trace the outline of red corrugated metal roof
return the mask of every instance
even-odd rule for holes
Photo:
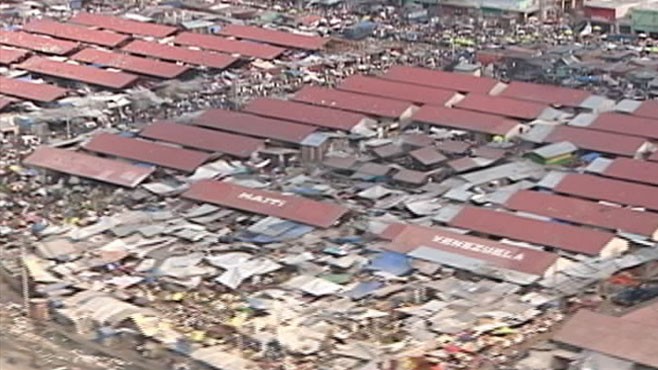
[[[4,110],[6,108],[10,105],[15,102],[14,100],[6,97],[0,96],[0,111]]]
[[[560,193],[569,194],[580,197],[590,199],[607,201],[630,206],[643,207],[654,211],[658,211],[658,187],[651,186],[604,178],[598,176],[581,174],[567,174],[554,188],[553,190]]]
[[[635,116],[645,117],[647,118],[658,119],[658,100],[649,100],[643,102],[638,109],[635,110],[632,114]]]
[[[0,65],[7,65],[12,64],[17,62],[26,56],[28,52],[24,50],[0,47]]]
[[[84,148],[90,151],[160,166],[187,172],[192,172],[210,158],[209,154],[203,152],[174,147],[169,145],[111,134],[105,133],[101,133],[85,144]]]
[[[455,129],[496,135],[505,135],[515,128],[519,123],[515,121],[499,116],[458,109],[447,108],[443,107],[423,106],[413,115],[412,120],[416,122]]]
[[[0,30],[0,44],[23,48],[47,54],[60,55],[66,55],[75,50],[79,46],[76,42],[61,40],[45,36],[31,34],[24,32],[17,32],[2,30]]]
[[[323,128],[346,131],[350,131],[356,126],[364,121],[367,117],[361,114],[349,112],[301,103],[291,101],[268,98],[256,98],[248,103],[243,109],[243,111],[264,116],[306,124]]]
[[[658,186],[658,163],[655,163],[627,158],[615,158],[605,169],[602,173],[604,176],[653,185]]]
[[[189,68],[177,64],[117,53],[97,49],[87,48],[73,55],[71,58],[78,61],[100,65],[120,69],[129,72],[133,72],[161,78],[175,78],[186,72]]]
[[[499,83],[497,80],[485,77],[478,77],[470,75],[408,66],[393,66],[382,76],[384,79],[416,84],[455,91],[487,94]]]
[[[300,144],[309,135],[317,130],[315,127],[295,123],[287,121],[277,120],[244,113],[219,109],[213,109],[207,111],[197,118],[194,124],[220,130],[256,137],[269,139],[296,144]]]
[[[630,363],[634,363],[645,366],[629,366],[633,368],[658,368],[658,356],[656,356],[656,348],[658,348],[658,331],[655,325],[649,322],[636,322],[618,317],[610,316],[585,310],[580,310],[556,332],[552,339],[576,348],[585,349],[595,353],[601,353],[611,357],[625,360]]]
[[[221,29],[220,34],[227,36],[267,43],[280,46],[298,49],[309,50],[313,51],[322,49],[329,40],[328,38],[324,38],[317,36],[310,36],[295,34],[288,32],[281,31],[252,26],[230,24]]]
[[[300,102],[360,113],[378,117],[393,119],[398,119],[414,106],[412,103],[378,97],[363,95],[326,88],[311,86],[307,86],[296,93],[292,99]]]
[[[132,84],[137,81],[138,77],[134,75],[122,72],[114,72],[92,67],[56,61],[41,57],[33,57],[17,66],[17,67],[31,72],[60,78],[83,82],[94,85],[118,89],[124,88]]]
[[[636,117],[625,114],[615,113],[603,113],[596,117],[587,128],[603,131],[642,137],[655,140],[658,139],[658,119],[652,119],[640,117]]]
[[[555,127],[551,133],[545,138],[546,142],[552,143],[566,141],[570,142],[582,149],[625,156],[632,157],[637,153],[646,142],[646,140],[636,137],[609,133],[591,130],[560,125]]]
[[[550,268],[554,266],[558,259],[558,254],[504,244],[490,240],[451,232],[436,228],[432,228],[413,225],[407,225],[401,232],[390,233],[394,237],[390,249],[404,253],[410,252],[420,247],[426,247],[475,259],[499,268],[541,276],[548,272]]]
[[[193,184],[182,196],[189,199],[209,203],[253,213],[276,217],[322,228],[328,228],[334,225],[350,210],[337,204],[316,201],[300,197],[288,195],[281,193],[249,188],[226,182],[205,180]]]
[[[485,113],[526,120],[533,120],[539,117],[543,111],[550,107],[544,104],[513,99],[495,96],[476,94],[468,94],[464,99],[455,104],[457,108],[475,111]]]
[[[274,59],[281,55],[286,50],[282,48],[246,41],[233,40],[221,37],[210,35],[206,35],[188,32],[184,32],[176,36],[173,42],[180,45],[194,46],[205,49],[231,54],[239,54],[243,56],[264,59]]]
[[[578,106],[591,96],[591,93],[583,90],[579,90],[549,85],[545,85],[532,83],[513,81],[502,92],[500,96],[549,104],[572,107],[573,106]]]
[[[614,234],[607,232],[575,226],[551,222],[542,221],[514,215],[509,213],[471,206],[466,206],[448,223],[452,226],[477,232],[555,248],[575,253],[594,256],[599,255],[609,242],[614,239]]]
[[[0,76],[0,93],[6,95],[21,98],[27,100],[48,103],[63,97],[67,94],[67,90],[53,85],[38,83],[33,83],[21,80],[7,78]]]
[[[81,12],[69,19],[70,22],[88,26],[101,28],[122,33],[145,36],[150,36],[158,38],[164,38],[176,32],[177,28],[164,25],[130,20],[109,15],[95,14]]]
[[[658,162],[658,151],[654,152],[648,159],[651,161],[654,161]]]
[[[140,136],[152,139],[179,144],[188,147],[209,151],[222,153],[242,158],[247,158],[253,153],[264,147],[264,140],[202,128],[168,122],[157,122],[148,126],[140,132]]]
[[[192,50],[184,47],[180,47],[139,40],[135,40],[121,49],[132,54],[147,56],[157,58],[164,60],[182,62],[194,65],[219,69],[223,69],[228,67],[237,61],[237,58],[227,55],[198,50]]]
[[[439,89],[423,86],[381,79],[373,77],[354,75],[344,80],[338,85],[337,89],[361,94],[379,96],[407,102],[441,106],[445,106],[457,93],[453,91]]]
[[[53,21],[45,19],[38,19],[30,22],[24,25],[23,29],[29,32],[44,34],[63,39],[76,41],[99,45],[109,47],[115,47],[129,39],[128,36],[123,35],[108,31],[95,30],[80,26]]]
[[[658,215],[654,213],[637,211],[626,208],[604,205],[590,201],[548,193],[523,190],[514,194],[506,201],[505,206],[510,209],[530,213],[574,223],[621,231],[651,237],[655,235],[658,237]]]
[[[153,173],[154,167],[137,166],[125,162],[103,158],[67,150],[43,146],[38,148],[22,162],[26,165],[43,168],[72,175],[126,187],[133,188],[137,186]]]

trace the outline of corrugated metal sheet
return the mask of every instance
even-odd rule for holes
[[[652,368],[658,368],[658,356],[656,356],[656,348],[658,348],[658,331],[655,326],[647,322],[638,323],[618,317],[610,316],[585,310],[581,310],[562,326],[553,337],[553,340],[570,346],[604,354],[616,358],[622,359]]]
[[[570,142],[583,149],[600,152],[632,157],[639,151],[646,142],[645,140],[637,137],[628,136],[566,126],[556,126],[544,141],[551,143],[566,141]]]
[[[244,113],[224,110],[220,109],[213,109],[207,111],[193,122],[197,125],[234,133],[263,138],[296,144],[300,144],[307,136],[316,131],[315,127],[279,120],[272,119]]]
[[[292,99],[301,102],[365,114],[373,116],[394,119],[398,119],[414,107],[412,103],[378,97],[364,95],[320,87],[308,86],[297,92]]]
[[[147,56],[169,61],[174,61],[187,63],[193,65],[219,69],[223,69],[228,67],[237,61],[237,58],[227,55],[197,50],[193,50],[182,47],[178,47],[164,44],[139,40],[135,40],[121,49],[132,54]]]
[[[31,50],[46,54],[61,55],[67,55],[76,49],[79,45],[75,42],[56,39],[44,36],[31,34],[24,32],[15,32],[3,30],[0,30],[0,44],[2,44]]]
[[[210,155],[203,152],[180,148],[175,147],[168,145],[105,133],[96,136],[90,141],[84,145],[84,149],[99,153],[156,165],[168,168],[189,172],[193,171],[209,159]]]
[[[365,121],[368,118],[361,114],[349,112],[296,102],[284,100],[268,98],[256,98],[243,107],[243,111],[264,116],[296,122],[324,128],[345,131],[349,131],[359,124]]]
[[[15,63],[19,61],[25,57],[28,53],[27,51],[18,49],[12,49],[8,48],[0,47],[0,65],[7,65]]]
[[[45,19],[40,19],[29,22],[23,26],[23,30],[34,33],[44,34],[63,39],[110,47],[116,47],[130,38],[127,36],[108,31],[95,30],[85,27],[53,21]]]
[[[658,186],[658,163],[655,163],[627,158],[616,158],[609,164],[601,174],[605,176],[624,180],[648,184]]]
[[[553,222],[549,222],[517,216],[509,213],[482,208],[466,206],[449,222],[451,226],[487,234],[559,249],[570,252],[594,256],[599,255],[609,242],[614,239],[614,234],[607,232]]]
[[[205,202],[249,212],[276,217],[322,228],[328,228],[334,225],[350,210],[337,204],[316,201],[300,197],[287,195],[280,193],[249,188],[225,182],[209,181],[196,182],[182,196],[189,199]]]
[[[454,107],[479,112],[526,120],[533,120],[538,118],[549,106],[544,104],[513,99],[495,96],[476,94],[468,94],[464,99],[458,102]]]
[[[21,80],[7,78],[0,76],[0,93],[11,96],[33,101],[47,103],[63,97],[67,94],[67,90],[53,85],[38,83],[33,83]]]
[[[655,152],[648,158],[651,162],[652,161],[658,162],[658,151],[656,152]]]
[[[66,79],[83,82],[94,85],[117,89],[122,89],[132,84],[137,81],[138,77],[134,75],[122,72],[114,72],[92,67],[56,61],[41,57],[32,57],[16,67],[30,72]]]
[[[505,203],[505,207],[518,211],[526,212],[579,224],[592,226],[652,237],[658,237],[658,215],[653,213],[637,211],[626,208],[603,205],[595,202],[570,197],[547,193],[523,190],[512,195]]]
[[[83,62],[110,67],[120,69],[125,71],[139,73],[145,75],[163,78],[175,78],[186,72],[188,68],[177,64],[123,54],[116,53],[97,49],[87,48],[73,55],[71,59]]]
[[[127,34],[146,36],[150,36],[158,38],[163,38],[175,33],[177,29],[174,27],[158,24],[135,21],[121,18],[114,16],[81,12],[69,19],[69,22],[75,23],[83,25],[105,29]]]
[[[454,91],[479,93],[482,94],[488,94],[499,82],[494,79],[469,75],[415,67],[405,66],[393,66],[381,77],[385,79],[427,86]]]
[[[554,266],[558,259],[556,254],[542,251],[508,245],[485,239],[455,233],[436,228],[432,228],[412,225],[408,225],[394,237],[391,246],[396,251],[405,253],[410,252],[420,247],[426,247],[475,259],[496,267],[533,275],[541,276]]]
[[[134,165],[120,161],[108,159],[62,149],[52,148],[43,146],[38,148],[22,162],[26,165],[43,168],[76,176],[82,177],[126,187],[133,188],[137,186],[153,173],[154,168]]]
[[[10,106],[11,104],[15,102],[15,100],[11,99],[6,97],[0,96],[0,111],[2,111],[6,108]]]
[[[285,49],[269,45],[265,45],[247,41],[239,41],[211,35],[206,35],[188,32],[183,32],[175,37],[173,43],[188,46],[195,46],[204,49],[216,51],[229,54],[239,54],[243,56],[270,60],[279,57],[285,50]]]
[[[624,205],[639,207],[643,207],[654,211],[658,211],[658,187],[637,184],[623,181],[604,178],[592,175],[578,174],[567,174],[554,188],[553,190],[560,193],[568,194],[588,199],[608,201]]]
[[[447,160],[447,158],[442,154],[434,147],[429,146],[409,152],[409,156],[413,158],[419,162],[424,165],[430,166],[438,164]]]
[[[586,91],[567,88],[549,85],[543,85],[532,83],[513,81],[501,92],[500,96],[517,99],[570,107],[577,107],[593,94]]]
[[[658,116],[656,119],[652,119],[640,117],[636,117],[625,114],[617,113],[604,113],[599,115],[589,124],[588,128],[603,131],[617,133],[626,135],[637,136],[654,140],[658,139]]]
[[[313,51],[322,49],[330,39],[324,38],[317,36],[310,36],[294,34],[293,33],[251,26],[231,24],[221,29],[220,34],[222,35],[271,44],[286,47]]]
[[[635,110],[632,114],[636,116],[650,118],[654,119],[658,119],[658,101],[654,100],[648,100],[643,102],[642,102],[641,106]]]
[[[412,116],[412,121],[419,123],[423,123],[441,127],[445,127],[460,130],[497,135],[506,135],[520,124],[518,122],[499,116],[458,109],[447,108],[443,107],[423,106]]]
[[[152,139],[179,144],[188,147],[209,151],[222,153],[242,158],[247,158],[253,153],[264,147],[264,143],[262,140],[223,132],[186,125],[167,122],[158,122],[148,126],[140,132],[141,136]]]
[[[393,81],[372,77],[358,75],[354,75],[344,80],[338,85],[337,89],[361,94],[378,96],[408,102],[440,106],[445,106],[457,93],[453,91],[439,89],[423,86]]]

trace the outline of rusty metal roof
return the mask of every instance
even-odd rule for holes
[[[421,247],[433,249],[477,260],[499,268],[540,276],[544,275],[558,261],[558,254],[504,244],[490,240],[451,232],[442,229],[411,225],[406,225],[402,227],[394,225],[395,231],[390,234],[393,238],[389,249],[403,253],[411,252]]]
[[[653,161],[658,162],[658,151],[657,151],[653,153],[648,159],[651,161]]]
[[[315,127],[279,120],[238,112],[219,109],[213,109],[207,111],[195,120],[194,124],[210,128],[256,137],[296,144],[301,144],[306,137],[317,130]]]
[[[0,65],[7,65],[15,63],[19,61],[25,57],[29,53],[24,50],[0,47]]]
[[[570,107],[577,107],[593,94],[584,90],[573,89],[556,86],[515,81],[509,84],[499,95],[505,97],[542,103]]]
[[[608,112],[598,115],[587,127],[590,129],[641,137],[654,140],[658,140],[658,117],[652,119],[641,117],[637,117],[626,114]]]
[[[499,116],[452,108],[428,106],[423,106],[411,117],[414,122],[427,124],[454,129],[496,135],[506,135],[520,124],[519,122]]]
[[[210,155],[203,152],[175,147],[169,145],[106,133],[102,133],[97,135],[84,145],[84,149],[90,151],[160,166],[187,172],[191,172],[208,160]]]
[[[474,76],[465,74],[448,72],[423,68],[407,66],[393,66],[381,77],[385,79],[432,87],[454,91],[485,94],[489,94],[494,87],[500,82],[491,78]]]
[[[636,137],[592,130],[560,125],[555,127],[551,133],[545,138],[546,142],[553,143],[568,141],[580,148],[588,150],[625,156],[632,157],[645,145],[646,140]]]
[[[177,64],[150,59],[91,48],[87,48],[71,56],[73,60],[120,69],[128,72],[132,72],[155,77],[167,79],[175,78],[186,72],[189,68]]]
[[[658,187],[656,187],[600,177],[598,176],[582,174],[566,174],[564,178],[553,188],[555,192],[572,195],[583,198],[597,200],[607,201],[629,206],[642,207],[658,212]]]
[[[658,329],[649,322],[638,322],[618,317],[610,316],[585,310],[580,310],[559,329],[553,337],[553,340],[573,347],[585,349],[632,362],[652,368],[658,368],[658,356],[656,356],[656,348],[658,348]]]
[[[658,119],[658,101],[654,100],[647,100],[642,103],[632,114],[635,116]]]
[[[194,50],[183,47],[180,47],[140,40],[135,40],[121,49],[132,54],[152,57],[164,60],[181,62],[193,65],[219,69],[225,69],[237,61],[237,58],[229,55],[221,54],[198,50]]]
[[[94,85],[116,89],[122,89],[136,82],[138,78],[137,76],[123,72],[114,72],[88,66],[56,61],[41,57],[33,57],[15,67],[31,72],[69,80],[78,81]]]
[[[496,96],[477,94],[468,94],[465,98],[455,104],[456,108],[464,109],[478,112],[498,115],[511,118],[515,118],[525,120],[533,120],[538,118],[549,106],[545,104],[537,103]]]
[[[219,131],[169,122],[157,122],[148,126],[140,132],[140,136],[151,139],[179,144],[183,146],[202,150],[222,153],[242,158],[247,158],[253,153],[261,149],[265,146],[263,140],[259,139],[227,133]]]
[[[656,163],[628,158],[616,158],[600,173],[604,176],[629,181],[653,185],[658,187],[658,163]]]
[[[146,36],[150,36],[158,38],[163,38],[175,33],[177,29],[173,27],[159,24],[143,22],[126,19],[110,15],[96,14],[81,12],[69,19],[69,22],[94,27],[105,29],[127,34]]]
[[[1,96],[0,97],[0,111],[2,111],[6,108],[8,107],[16,101],[16,100],[7,97]]]
[[[43,168],[67,174],[95,180],[125,187],[134,188],[152,174],[155,169],[152,167],[136,166],[125,162],[98,157],[90,155],[62,149],[41,146],[37,149],[22,162],[26,165]]]
[[[260,44],[255,42],[234,40],[212,35],[206,35],[188,32],[183,32],[175,37],[173,41],[176,44],[181,45],[198,47],[204,49],[216,51],[229,54],[238,54],[243,56],[270,60],[279,57],[285,50],[285,49],[269,45]]]
[[[0,44],[2,44],[31,50],[46,54],[61,55],[68,55],[80,45],[75,42],[57,39],[45,36],[32,34],[24,32],[16,32],[4,30],[0,30]]]
[[[317,36],[312,36],[302,35],[276,30],[252,26],[232,24],[226,26],[219,31],[221,35],[260,42],[297,49],[309,50],[313,51],[322,49],[330,39],[324,38]]]
[[[256,98],[248,103],[242,110],[246,112],[269,117],[302,123],[323,128],[345,131],[349,131],[368,118],[361,114],[334,109],[291,101],[269,98]]]
[[[6,95],[33,101],[45,103],[54,101],[67,95],[67,90],[56,86],[42,83],[36,83],[24,81],[25,80],[11,79],[0,76],[0,93]]]
[[[182,196],[188,199],[215,204],[221,206],[264,215],[277,217],[321,228],[329,228],[338,222],[344,215],[348,213],[349,209],[336,204],[312,200],[301,197],[288,195],[281,193],[249,188],[226,182],[204,180],[193,184]]]
[[[448,223],[452,226],[485,234],[508,238],[531,243],[541,246],[553,247],[565,251],[593,256],[599,255],[602,251],[616,236],[612,233],[581,227],[518,216],[510,213],[477,207],[466,206]]]
[[[364,95],[327,88],[311,86],[307,86],[298,91],[292,99],[300,102],[360,113],[381,118],[398,119],[414,107],[413,103],[379,97]]]
[[[38,19],[23,25],[23,30],[33,33],[43,34],[67,40],[71,40],[81,42],[109,47],[116,47],[130,38],[124,35],[108,31],[96,30],[81,26],[54,21],[46,19]]]
[[[542,192],[523,190],[512,195],[505,203],[505,207],[513,210],[526,212],[578,224],[587,225],[608,229],[615,231],[619,230],[645,236],[658,238],[658,214],[633,210],[626,208],[604,205],[591,201],[565,196]]]
[[[446,90],[411,84],[360,75],[353,75],[342,81],[337,87],[337,89],[361,94],[379,96],[397,100],[422,104],[444,106],[458,94],[454,91]]]
[[[447,160],[447,158],[435,148],[430,146],[412,151],[408,154],[413,158],[423,165],[430,166],[438,164]]]

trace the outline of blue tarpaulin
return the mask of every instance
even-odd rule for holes
[[[373,259],[367,267],[367,269],[381,271],[397,276],[402,276],[411,272],[412,268],[409,262],[409,258],[405,255],[400,253],[386,251],[379,254]]]

